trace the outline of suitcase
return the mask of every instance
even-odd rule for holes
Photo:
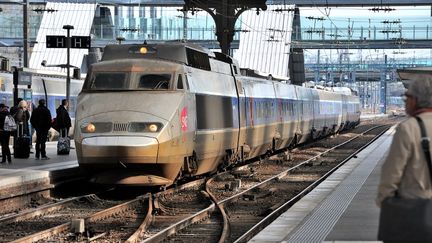
[[[29,158],[30,154],[30,137],[26,135],[23,134],[23,125],[19,123],[17,131],[17,136],[15,140],[14,147],[14,158]]]
[[[57,145],[57,154],[60,155],[68,155],[70,151],[70,141],[69,137],[65,136],[66,137],[62,137],[62,134],[66,133],[66,129],[62,129],[60,132],[60,134]]]

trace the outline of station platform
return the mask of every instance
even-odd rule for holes
[[[390,147],[395,129],[395,125],[383,135],[352,159],[347,162],[309,193],[248,242],[330,242],[377,241],[379,217],[379,209],[375,203],[381,168]]]
[[[375,113],[377,114],[372,113],[368,113],[364,114],[362,113],[360,116],[360,120],[368,120],[381,119],[389,117],[390,115],[382,113]]]
[[[71,141],[71,146],[72,148],[69,155],[57,155],[57,142],[46,142],[46,148],[47,156],[51,159],[47,160],[35,160],[34,147],[28,159],[20,159],[12,157],[12,163],[10,164],[6,163],[0,164],[0,198],[6,197],[10,195],[10,193],[18,194],[27,192],[30,190],[42,190],[46,188],[52,187],[55,182],[60,178],[66,176],[70,176],[75,173],[78,173],[78,164],[74,147],[73,141]],[[10,145],[11,152],[13,153],[13,149]]]

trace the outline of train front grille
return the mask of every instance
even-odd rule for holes
[[[128,131],[129,123],[114,123],[113,126],[113,132],[126,132]]]

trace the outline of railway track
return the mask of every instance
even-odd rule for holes
[[[77,218],[86,217],[91,214],[110,207],[117,203],[100,199],[94,194],[90,195],[64,200],[56,203],[25,211],[18,214],[7,217],[3,217],[0,221],[1,226],[0,229],[0,238],[5,242],[9,242],[13,241],[20,242],[28,242],[28,239],[38,239],[32,234],[37,234],[51,228],[59,225],[63,225],[68,222],[73,218]]]
[[[87,178],[77,174],[74,170],[68,172],[70,175],[57,178],[58,175],[54,176],[56,178],[50,180],[48,179],[31,181],[27,183],[0,190],[0,210],[0,220],[5,217],[12,216],[24,211],[29,210],[45,205],[52,204],[61,200],[56,198],[66,198],[93,193],[100,189],[88,187]],[[65,188],[69,186],[75,189]]]
[[[212,178],[206,182],[207,192],[215,203],[206,209],[179,222],[163,230],[164,234],[158,234],[154,237],[147,238],[144,242],[241,242],[245,242],[267,225],[288,208],[311,190],[334,171],[389,128],[388,124],[366,128],[366,130],[342,143],[338,142],[336,146],[326,146],[331,148],[310,147],[303,150],[309,153],[307,160],[304,153],[288,162],[281,162],[277,157],[271,162],[281,168],[284,163],[288,169],[280,171],[273,168],[267,171],[279,172],[272,175],[263,173],[259,176],[255,167],[263,163],[257,163],[253,166],[249,165],[239,169],[237,173],[227,172]]]
[[[0,209],[0,219],[14,214],[17,212],[25,210],[25,209],[34,208],[41,205],[55,202],[55,200],[49,197],[50,192],[54,187],[50,185],[45,185],[41,187],[28,188],[30,190],[21,190],[17,188],[13,188],[2,192],[0,196],[0,205],[3,205]]]
[[[103,208],[92,207],[93,211],[89,211],[73,217],[83,219],[85,223],[85,232],[75,232],[71,227],[71,217],[61,216],[56,225],[47,223],[43,229],[36,227],[30,230],[24,227],[38,218],[48,217],[51,213],[43,213],[39,216],[29,216],[19,219],[0,220],[0,224],[10,227],[8,231],[18,232],[21,234],[5,239],[1,234],[9,235],[0,230],[0,237],[6,241],[23,242],[47,241],[56,242],[72,242],[81,241],[104,242],[158,242],[162,241],[173,242],[244,242],[288,208],[336,169],[391,125],[377,126],[372,124],[359,127],[349,133],[342,134],[326,141],[319,141],[294,150],[288,154],[283,152],[266,159],[219,174],[207,180],[202,179],[158,193],[141,197],[118,205],[107,205]],[[22,224],[23,228],[13,228],[16,222]]]

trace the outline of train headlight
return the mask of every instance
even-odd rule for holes
[[[142,54],[146,54],[148,51],[149,50],[145,47],[141,47],[140,49],[140,53]]]
[[[113,126],[112,122],[83,122],[80,127],[82,133],[107,133],[112,132]]]
[[[96,130],[96,126],[94,124],[90,123],[85,127],[85,131],[89,133],[94,133]]]
[[[158,125],[156,124],[149,124],[148,128],[150,132],[157,132],[158,130]]]
[[[131,122],[129,125],[128,131],[130,132],[139,133],[147,133],[152,132],[150,133],[159,132],[162,130],[163,124],[158,122]]]

